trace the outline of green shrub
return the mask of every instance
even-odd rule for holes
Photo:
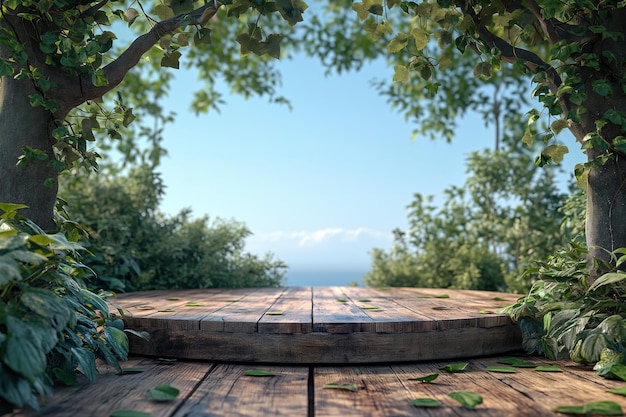
[[[582,243],[573,242],[567,250],[560,250],[537,268],[527,271],[539,276],[529,293],[508,309],[512,318],[518,323],[524,338],[524,347],[528,352],[544,353],[549,359],[571,359],[578,362],[595,363],[597,372],[604,376],[619,376],[626,380],[626,372],[617,372],[626,362],[626,272],[622,269],[626,264],[626,249],[619,249],[613,252],[611,264],[595,265],[592,275],[587,265],[587,251]]]
[[[74,241],[79,232],[71,222],[64,224],[63,231],[53,234],[46,234],[32,222],[19,215],[18,210],[25,206],[0,203],[0,288],[0,414],[27,406],[38,409],[38,396],[50,395],[55,383],[75,384],[77,367],[91,381],[97,373],[95,362],[97,358],[118,367],[118,359],[126,360],[128,348],[127,336],[119,327],[120,321],[110,311],[104,298],[86,289],[82,280],[92,272],[78,260],[83,247]]]
[[[185,210],[172,217],[165,216],[157,208],[164,194],[164,187],[158,174],[146,166],[133,169],[124,177],[102,175],[80,178],[65,182],[63,190],[73,217],[88,230],[90,235],[88,248],[92,255],[85,258],[84,262],[94,269],[98,278],[88,284],[93,288],[126,291],[162,289],[225,287],[251,287],[280,286],[287,266],[268,253],[262,257],[245,252],[245,239],[252,234],[244,225],[238,222],[218,219],[210,223],[208,218],[191,219],[191,211]]]

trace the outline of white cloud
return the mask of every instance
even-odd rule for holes
[[[356,229],[336,228],[327,228],[310,231],[294,231],[290,232],[282,231],[278,231],[256,235],[252,239],[262,242],[290,244],[294,244],[301,247],[312,247],[321,245],[332,242],[358,242],[364,240],[382,240],[387,241],[391,239],[391,234],[364,227],[354,228]]]

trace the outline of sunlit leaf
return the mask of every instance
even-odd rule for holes
[[[451,363],[444,366],[438,369],[451,373],[461,372],[465,370],[469,364],[468,362],[459,362],[455,363]]]
[[[535,368],[534,367],[534,371],[543,372],[562,372],[562,370],[559,366],[553,365],[542,365]]]
[[[483,400],[482,396],[471,392],[465,391],[458,391],[447,394],[449,397],[459,402],[466,408],[470,409],[474,409],[477,405],[482,404]]]
[[[502,373],[514,373],[516,372],[514,367],[510,366],[487,366],[487,368],[486,368],[489,372]]]
[[[593,283],[589,288],[587,292],[589,293],[603,286],[607,285],[611,285],[622,281],[626,279],[626,273],[618,272],[614,273],[608,273],[603,275],[596,279]]]
[[[342,303],[346,303],[348,301],[347,298],[341,297],[343,298],[338,298],[335,300]]]
[[[563,161],[564,154],[570,153],[568,147],[563,145],[549,145],[542,150],[542,154],[549,156],[555,163],[559,163]]]
[[[409,37],[407,34],[400,32],[388,43],[387,48],[388,53],[396,53],[400,51],[405,48],[408,43]]]
[[[449,298],[451,297],[449,295],[444,293],[445,294],[439,294],[434,296],[434,298],[444,299]]]
[[[175,400],[178,395],[181,392],[177,389],[168,385],[160,385],[152,389],[148,390],[149,395],[151,396],[152,400],[162,402],[167,402]]]
[[[411,378],[408,379],[410,380],[415,380],[424,383],[428,383],[434,381],[440,375],[437,373],[433,374],[431,374],[423,376]]]
[[[624,396],[626,396],[626,386],[618,388],[614,389],[610,389],[606,391],[608,392]]]
[[[328,389],[332,389],[345,390],[353,392],[357,392],[360,388],[359,384],[351,383],[342,384],[336,383],[331,383],[329,384],[325,384],[322,388]]]
[[[179,69],[180,65],[179,60],[182,54],[178,51],[173,51],[171,52],[166,52],[161,60],[161,67],[167,67],[177,69]]]
[[[609,401],[600,401],[598,402],[593,402],[587,403],[581,406],[560,406],[555,408],[554,411],[559,413],[583,415],[592,414],[598,415],[613,416],[622,415],[623,413],[621,406],[615,402]]]
[[[203,304],[202,302],[192,301],[193,302],[189,302],[185,303],[185,306],[189,306],[193,307],[202,306]]]
[[[418,407],[424,407],[429,408],[438,407],[442,405],[442,404],[439,400],[428,398],[415,398],[411,403],[413,406]]]
[[[268,377],[275,376],[275,373],[271,371],[258,369],[252,369],[244,372],[244,375],[248,376],[261,377]]]

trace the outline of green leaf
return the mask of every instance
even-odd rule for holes
[[[107,86],[108,84],[108,80],[105,75],[103,69],[100,68],[93,73],[91,79],[92,77],[92,84],[97,87]]]
[[[184,304],[186,305],[184,306],[190,306],[194,307],[198,306],[202,306],[204,304],[201,302],[188,302]]]
[[[245,377],[246,376],[263,377],[268,377],[275,376],[275,373],[271,371],[258,369],[252,369],[244,372]]]
[[[371,302],[371,299],[365,298],[359,298],[358,301],[361,302]]]
[[[568,147],[563,145],[549,145],[542,150],[542,154],[549,156],[555,163],[559,163],[563,161],[563,158],[565,154],[569,153]]]
[[[279,34],[270,34],[267,38],[262,44],[264,52],[268,55],[276,59],[280,59],[281,55],[281,43],[283,36]]]
[[[592,82],[592,87],[594,92],[603,97],[607,97],[613,94],[612,86],[611,85],[609,81],[603,79],[601,80],[596,80]]]
[[[623,387],[612,389],[607,390],[607,392],[613,393],[619,395],[626,396],[626,386]]]
[[[448,394],[449,397],[459,402],[466,408],[470,409],[474,409],[477,405],[482,404],[483,400],[482,396],[471,392],[465,391],[456,391]]]
[[[492,66],[490,62],[478,62],[474,67],[473,73],[475,77],[483,79],[488,79],[491,77],[492,73]]]
[[[152,389],[148,390],[149,395],[150,395],[152,400],[160,402],[167,402],[175,400],[178,395],[181,392],[177,389],[168,385],[160,385]]]
[[[400,32],[391,40],[387,46],[387,51],[390,53],[397,53],[406,47],[408,43],[409,37],[407,34]]]
[[[80,347],[80,348],[73,347],[71,350],[72,355],[75,357],[79,364],[82,372],[87,378],[92,383],[96,378],[97,371],[95,363],[96,358],[93,352],[85,348]]]
[[[124,13],[123,17],[124,21],[128,23],[128,26],[132,25],[132,24],[139,15],[139,12],[135,9],[133,8],[129,8],[124,11]]]
[[[410,380],[415,380],[424,383],[428,383],[434,381],[440,375],[437,373],[433,374],[431,374],[423,376],[411,378],[408,379]]]
[[[626,365],[625,365],[621,363],[613,363],[608,370],[608,372],[612,377],[626,381]]]
[[[360,387],[360,386],[354,383],[345,384],[333,383],[329,383],[331,384],[326,384],[322,387],[325,389],[332,389],[345,390],[353,392],[355,392],[359,391]]]
[[[514,357],[510,357],[508,358],[504,358],[500,360],[498,360],[498,364],[499,363],[507,365],[510,365],[517,368],[534,368],[537,366],[534,362],[526,361],[520,358]]]
[[[9,76],[13,75],[14,71],[13,67],[10,66],[4,59],[0,59],[0,77]]]
[[[153,13],[157,15],[161,20],[164,20],[169,19],[175,17],[175,13],[174,12],[171,8],[166,5],[161,3],[162,4],[157,4],[153,9]]]
[[[516,372],[514,367],[510,366],[487,366],[487,371],[491,372],[502,373],[514,373]]]
[[[464,371],[469,364],[468,362],[460,362],[456,363],[451,363],[444,366],[438,369],[451,373],[461,372]]]
[[[600,401],[598,402],[593,402],[587,403],[581,406],[563,406],[557,407],[553,410],[556,412],[568,414],[575,414],[584,415],[591,414],[613,416],[622,415],[623,413],[620,405],[611,401]]]
[[[398,81],[402,83],[406,83],[409,79],[409,69],[403,65],[396,65],[392,68],[394,72],[392,81],[394,82]]]
[[[439,400],[428,398],[417,398],[413,400],[412,400],[411,404],[416,407],[421,407],[432,408],[441,406],[442,404]]]
[[[568,120],[566,119],[558,119],[553,122],[552,123],[550,127],[552,131],[556,134],[558,134],[564,129],[568,128],[569,124]]]
[[[116,410],[111,413],[109,417],[150,417],[150,413],[131,410],[121,409],[120,410]]]
[[[276,316],[280,315],[284,315],[284,312],[282,311],[267,311],[265,314],[267,315]]]
[[[446,299],[451,297],[447,294],[438,294],[440,295],[435,295],[434,298],[442,299]]]
[[[211,29],[207,28],[201,28],[195,33],[194,38],[194,45],[198,45],[202,44],[209,45],[212,43],[211,33]]]
[[[56,331],[60,331],[66,327],[72,315],[71,311],[66,301],[61,297],[52,291],[40,288],[31,288],[24,289],[24,291],[20,297],[21,302],[32,311],[48,321]]]
[[[535,368],[534,367],[534,371],[543,372],[562,372],[562,370],[559,366],[553,365],[542,365]]]
[[[180,300],[180,297],[177,297],[173,296],[171,297],[167,297],[166,300],[169,301],[176,301]]]
[[[173,51],[171,52],[166,52],[161,60],[161,67],[167,67],[177,69],[179,69],[180,65],[179,60],[182,54],[178,51]]]
[[[338,298],[335,300],[342,303],[346,303],[348,301],[347,298],[341,297],[343,298]]]
[[[422,51],[428,44],[429,40],[429,36],[425,30],[421,28],[414,28],[410,31],[410,35],[413,37],[415,46],[418,51]]]
[[[588,294],[594,291],[603,286],[608,285],[612,285],[622,281],[626,279],[626,273],[617,272],[613,273],[607,273],[596,279],[587,291]]]

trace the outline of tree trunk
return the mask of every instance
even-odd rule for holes
[[[51,230],[55,228],[53,213],[58,187],[58,173],[53,169],[48,167],[48,163],[53,156],[50,125],[51,121],[51,114],[41,107],[31,107],[28,96],[35,92],[31,80],[15,80],[8,75],[0,79],[0,202],[25,204],[30,208],[21,212],[44,229]],[[45,152],[48,156],[48,160],[35,162],[24,166],[17,166],[18,159],[23,153],[23,146],[28,146]]]
[[[614,159],[610,160],[603,166],[591,169],[588,176],[587,195],[587,207],[586,230],[587,244],[592,258],[610,261],[609,252],[619,248],[626,247],[626,162],[620,154]],[[594,154],[590,152],[590,160]]]

